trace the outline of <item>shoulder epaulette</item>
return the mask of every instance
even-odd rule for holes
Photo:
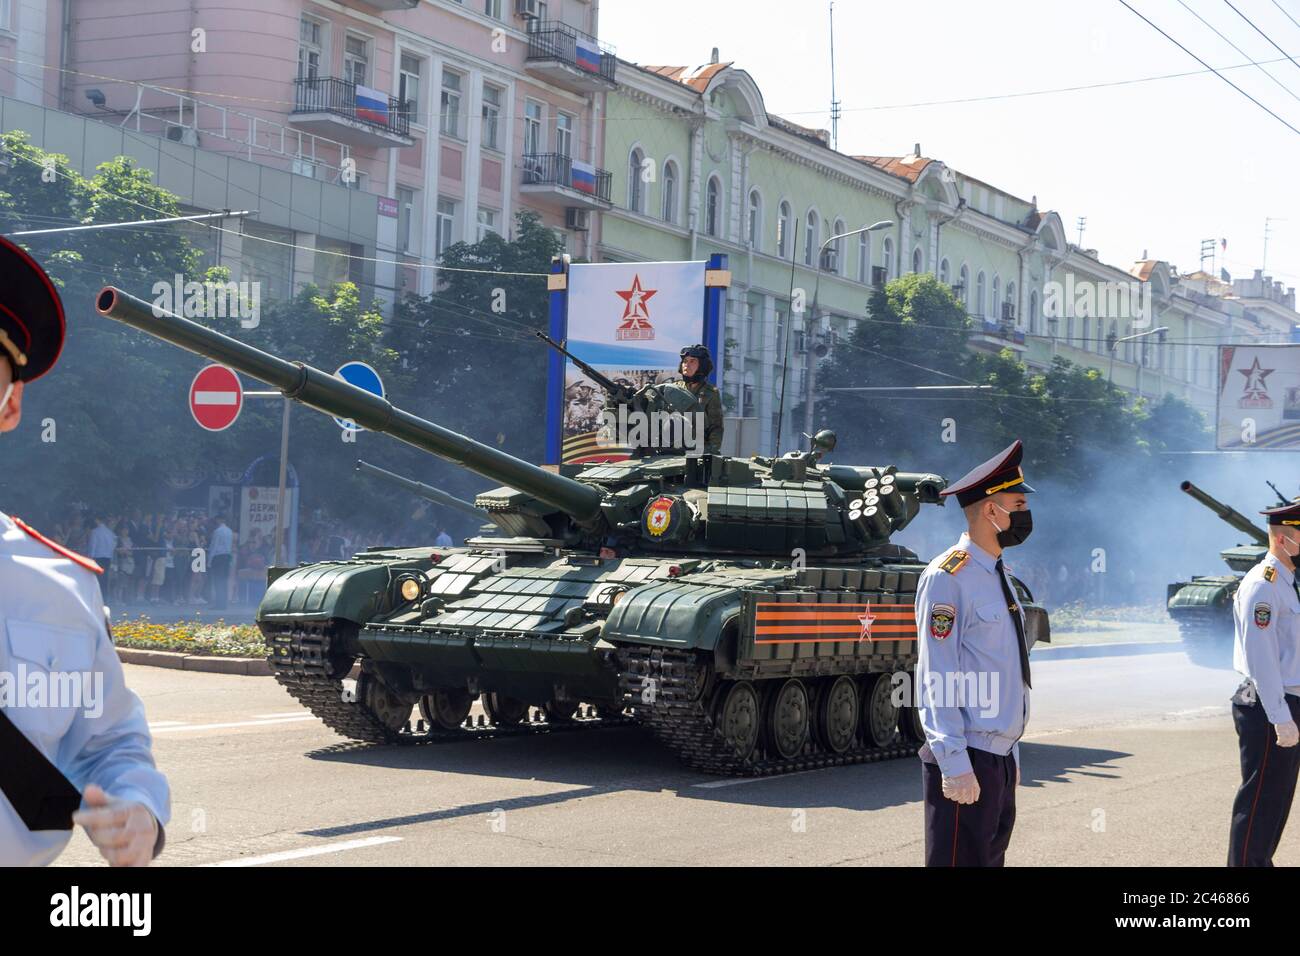
[[[60,555],[96,574],[103,574],[103,568],[92,559],[77,553],[52,540],[37,531],[21,519],[11,516],[12,520],[16,526],[30,537],[46,546]]]
[[[940,565],[941,569],[947,573],[954,574],[962,568],[969,559],[970,555],[967,551],[956,549],[949,554]]]
[[[1276,577],[1276,569],[1271,566],[1266,566],[1263,571],[1264,579],[1269,582],[1273,582]]]

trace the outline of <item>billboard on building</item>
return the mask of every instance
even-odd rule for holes
[[[1223,450],[1300,450],[1300,345],[1267,345],[1263,346],[1219,346],[1216,421],[1216,448]]]
[[[709,297],[705,279],[712,262],[690,261],[581,264],[568,266],[567,288],[552,292],[552,336],[566,340],[568,350],[616,383],[638,388],[676,379],[680,349],[700,342],[712,347],[716,359],[722,296]],[[631,452],[600,433],[605,394],[567,359],[552,366],[548,459],[572,463],[621,460]]]

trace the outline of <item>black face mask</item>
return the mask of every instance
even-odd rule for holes
[[[1009,528],[998,532],[997,539],[998,545],[1004,548],[1021,544],[1028,538],[1033,529],[1032,514],[1030,510],[1008,511],[1010,522]]]

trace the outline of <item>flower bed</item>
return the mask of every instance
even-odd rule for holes
[[[156,623],[143,615],[114,622],[112,630],[115,642],[119,647],[183,652],[188,654],[245,657],[266,657],[267,651],[261,633],[255,625],[243,624],[228,624],[219,619],[215,622],[187,621]]]

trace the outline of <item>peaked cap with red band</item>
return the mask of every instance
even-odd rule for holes
[[[0,235],[0,355],[9,358],[15,381],[31,382],[49,371],[55,365],[63,346],[66,327],[64,309],[57,291],[46,273],[28,253],[6,238]]]
[[[1035,490],[1025,483],[1021,464],[1023,453],[1022,441],[1016,440],[1012,445],[949,485],[941,492],[941,496],[956,496],[958,503],[962,508],[998,493],[1031,493]]]

